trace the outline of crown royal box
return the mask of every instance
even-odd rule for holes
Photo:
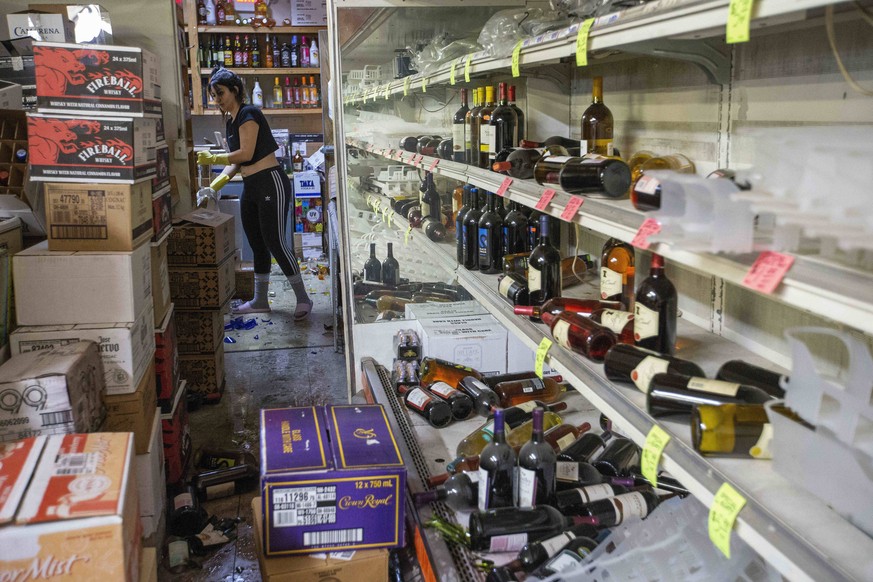
[[[384,409],[379,405],[333,405],[325,406],[261,410],[261,491],[264,512],[263,549],[266,556],[305,554],[343,549],[366,549],[400,547],[404,542],[404,498],[406,470]]]

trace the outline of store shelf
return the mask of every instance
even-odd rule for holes
[[[264,108],[260,110],[266,115],[322,115],[322,108],[308,109],[284,108]],[[213,109],[207,109],[195,115],[221,115],[220,111]]]
[[[268,68],[264,67],[254,68],[240,68],[230,67],[227,69],[241,76],[254,75],[263,75],[267,76],[274,75],[318,75],[322,71],[318,68]],[[210,75],[212,72],[212,68],[200,68],[198,72],[202,75]]]
[[[270,28],[263,26],[257,28],[250,26],[224,25],[218,26],[196,26],[198,34],[226,33],[235,34],[316,34],[320,30],[324,30],[326,26],[275,26]]]

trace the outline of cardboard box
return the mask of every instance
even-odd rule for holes
[[[3,395],[3,405],[0,409],[0,442],[12,441],[32,436],[64,434],[74,432],[92,432],[98,430],[105,416],[103,370],[97,347],[93,342],[78,342],[49,350],[27,353],[14,357],[0,366],[0,391]]]
[[[212,266],[220,264],[229,256],[234,253],[235,245],[234,219],[232,215],[219,213],[214,215],[201,211],[195,211],[173,221],[173,229],[168,250],[168,259],[170,266]]]
[[[448,317],[464,317],[484,315],[489,313],[478,301],[458,301],[454,302],[439,303],[435,302],[427,303],[408,303],[405,307],[405,319],[440,319]]]
[[[6,15],[9,38],[29,37],[36,41],[63,42],[73,40],[73,34],[71,24],[63,15],[37,12],[19,12]]]
[[[152,240],[157,242],[167,234],[172,226],[172,190],[168,187],[163,190],[152,195],[152,219],[154,232]]]
[[[72,42],[90,44],[112,44],[112,30],[110,18],[106,9],[97,4],[77,5],[47,4],[30,4],[29,12],[7,15],[11,37],[27,35],[38,41],[63,42]]]
[[[183,379],[178,386],[173,401],[171,413],[161,414],[162,428],[162,435],[165,463],[165,473],[167,484],[175,484],[182,480],[192,452],[192,443],[189,430],[187,402],[187,382]]]
[[[33,181],[129,184],[151,179],[156,173],[156,131],[155,120],[129,117],[110,118],[91,116],[67,116],[36,113],[28,113],[29,179]]]
[[[46,233],[45,225],[41,217],[36,214],[27,203],[14,195],[0,195],[0,218],[6,219],[15,218],[19,219],[22,227],[22,235],[31,236],[44,236]]]
[[[234,299],[240,299],[244,301],[248,301],[254,297],[254,287],[255,283],[254,272],[254,266],[253,262],[243,261],[236,263],[235,272],[235,290]]]
[[[131,252],[104,253],[81,251],[49,251],[46,241],[26,249],[13,257],[13,274],[18,325],[49,325],[118,322],[135,322],[148,304],[152,304],[151,293],[151,259],[149,245],[143,245]]]
[[[158,582],[158,574],[157,551],[155,547],[142,547],[142,558],[140,566],[139,578],[139,582]]]
[[[235,262],[233,256],[229,254],[218,267],[186,267],[170,266],[169,270],[171,298],[177,310],[218,310],[233,296],[235,283],[234,268]]]
[[[320,233],[324,230],[324,219],[322,201],[321,197],[295,197],[295,207],[294,211],[295,219],[295,232]]]
[[[159,328],[155,330],[155,363],[157,398],[162,413],[168,413],[172,411],[172,399],[180,380],[179,356],[177,346],[176,325],[171,303],[171,310],[166,315],[164,320]]]
[[[326,4],[325,0],[291,0],[291,16],[292,26],[327,26],[326,9]]]
[[[296,172],[293,176],[293,185],[295,198],[316,197],[321,197],[321,179],[319,173],[315,171]]]
[[[439,358],[470,367],[484,374],[506,373],[507,338],[508,332],[492,315],[479,315],[417,320],[423,355],[427,357]]]
[[[352,559],[341,559],[329,556],[322,558],[314,556],[295,556],[265,557],[263,549],[263,509],[261,497],[255,497],[251,503],[253,518],[253,535],[260,568],[260,574],[262,582],[323,582],[327,580],[333,580],[337,582],[385,581],[388,576],[388,549],[355,551]]]
[[[17,328],[11,335],[9,341],[13,358],[25,353],[48,350],[82,341],[96,342],[103,369],[106,394],[129,394],[135,391],[152,360],[155,348],[153,315],[151,304],[147,306],[134,323],[61,325],[53,326],[25,326]]]
[[[147,538],[155,533],[155,527],[166,508],[166,492],[164,472],[164,457],[161,420],[160,414],[156,413],[153,419],[147,452],[135,456],[135,464],[137,479],[137,489],[139,504],[139,514],[141,518],[151,518],[147,520],[142,519],[143,527],[142,537]]]
[[[263,497],[264,531],[264,551],[266,556],[304,554],[341,549],[368,549],[398,547],[404,544],[404,516],[406,469],[382,406],[331,405],[324,407],[261,409],[261,490]]]
[[[295,233],[293,234],[295,256],[300,259],[307,260],[311,258],[317,259],[324,254],[323,241],[323,233],[303,233]]]
[[[157,135],[158,129],[156,125],[156,138],[160,144],[156,148],[155,159],[156,157],[156,173],[152,180],[152,191],[157,192],[170,188],[170,161],[169,148],[162,135]],[[156,119],[156,124],[159,124],[162,129],[163,123]]]
[[[17,39],[0,41],[0,79],[21,86],[22,92],[21,104],[10,109],[18,109],[33,110],[36,106],[36,82],[32,43],[32,38],[19,38]]]
[[[224,346],[222,342],[214,352],[205,354],[188,354],[179,356],[180,377],[186,379],[190,392],[201,394],[209,401],[217,401],[223,393],[225,376],[224,363]]]
[[[4,459],[0,466],[0,526],[12,522],[27,488],[30,479],[39,461],[40,456],[48,438],[47,436],[37,436],[4,443],[0,443],[0,459]]]
[[[161,113],[161,93],[158,57],[146,50],[135,47],[97,45],[81,46],[74,44],[43,42],[33,42],[34,61],[39,72],[36,85],[38,111],[46,113],[89,114],[116,117],[159,117]]]
[[[141,531],[137,505],[136,475],[133,468],[132,436],[128,433],[97,433],[49,436],[33,474],[19,472],[18,480],[30,480],[23,498],[18,504],[15,525],[0,528],[0,571],[11,580],[91,580],[136,581],[140,571]]]
[[[136,454],[148,453],[149,441],[154,414],[157,409],[157,394],[155,386],[154,364],[151,364],[133,394],[109,395],[105,396],[106,416],[102,430],[108,432],[134,432]]]
[[[188,354],[211,353],[223,342],[224,334],[224,321],[223,314],[228,303],[222,309],[205,311],[192,311],[174,310],[174,313],[178,351],[180,355]]]
[[[47,183],[45,189],[45,206],[49,249],[53,251],[131,251],[151,238],[153,233],[151,188],[147,181],[132,185],[116,184],[85,184]]]
[[[167,258],[168,241],[166,237],[160,242],[150,244],[151,278],[152,298],[154,309],[155,326],[158,326],[165,318],[171,307],[172,303],[170,288],[170,279]]]
[[[21,85],[7,81],[0,80],[0,109],[4,109],[8,110],[13,109],[23,109],[23,91]]]
[[[0,217],[0,249],[5,249],[10,259],[15,254],[19,252],[23,249],[22,227],[22,221],[16,217],[4,218]]]

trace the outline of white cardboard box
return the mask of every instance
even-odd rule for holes
[[[126,394],[135,392],[139,382],[153,359],[155,350],[153,306],[149,303],[134,323],[61,325],[55,326],[26,326],[17,328],[10,336],[10,349],[13,357],[25,353],[50,349],[83,340],[89,340],[97,343],[102,360],[107,394]]]
[[[327,22],[326,15],[326,0],[291,0],[291,14],[292,26],[326,26]]]
[[[142,519],[143,527],[142,537],[146,538],[155,533],[155,529],[165,508],[166,498],[162,429],[160,411],[157,409],[153,424],[148,453],[135,455],[135,462],[139,503],[139,512]]]
[[[507,366],[507,330],[492,315],[479,315],[416,320],[420,330],[423,355],[442,359],[468,366],[484,374],[505,373]]]
[[[47,243],[43,242],[19,253],[12,259],[18,325],[49,325],[118,322],[135,322],[147,304],[152,304],[151,291],[151,263],[150,246],[145,244],[130,252],[48,252]]]
[[[481,304],[476,301],[458,301],[443,303],[434,302],[426,303],[407,303],[405,307],[405,319],[431,319],[451,317],[460,317],[484,315],[489,313]]]
[[[7,218],[18,217],[21,221],[23,234],[30,236],[41,236],[46,234],[44,221],[32,210],[29,205],[14,195],[0,195],[0,217]]]

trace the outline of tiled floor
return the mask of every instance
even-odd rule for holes
[[[227,336],[236,339],[235,343],[226,343],[226,388],[224,396],[218,404],[202,407],[190,414],[190,429],[195,452],[201,446],[249,450],[258,457],[259,410],[265,408],[344,402],[348,400],[344,356],[334,352],[332,331],[326,327],[332,323],[328,280],[320,280],[304,271],[304,280],[315,304],[312,314],[305,322],[293,323],[294,298],[291,289],[283,289],[283,276],[274,273],[271,283],[273,313],[259,318],[253,330],[228,331]],[[238,538],[206,556],[193,558],[201,567],[174,574],[168,571],[163,562],[159,569],[159,579],[163,581],[249,582],[261,580],[253,539],[251,501],[258,493],[253,490],[244,494],[203,503],[208,514],[224,518],[241,517],[237,530]]]

